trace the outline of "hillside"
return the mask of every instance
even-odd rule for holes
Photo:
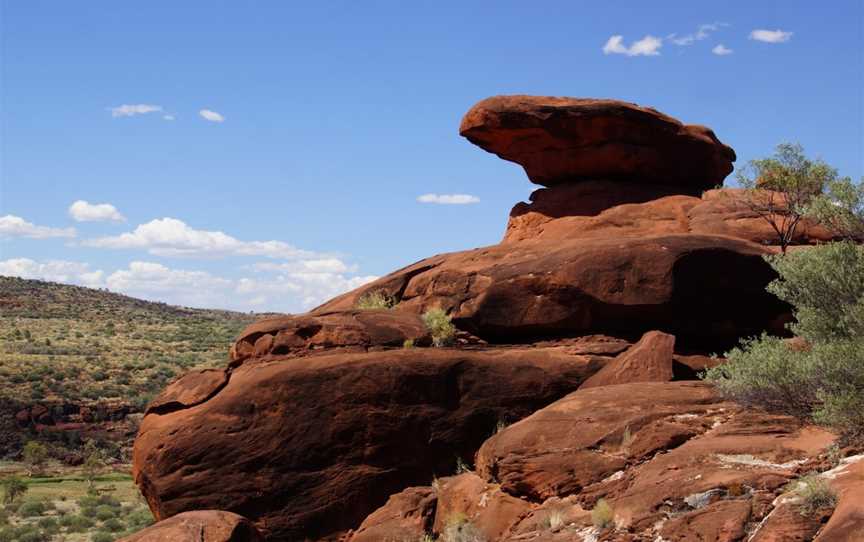
[[[21,440],[32,437],[55,442],[56,446],[74,449],[83,433],[92,432],[107,444],[118,439],[121,447],[128,445],[137,424],[128,415],[140,413],[150,398],[178,375],[191,369],[224,365],[229,345],[242,328],[258,316],[228,311],[193,309],[145,301],[106,291],[34,280],[0,277],[0,400],[3,436],[0,442],[0,455],[14,455]],[[104,426],[108,422],[124,424],[122,428]]]

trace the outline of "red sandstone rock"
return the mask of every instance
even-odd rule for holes
[[[517,420],[573,390],[605,363],[601,357],[568,355],[560,349],[517,348],[463,351],[453,349],[417,348],[363,353],[339,353],[249,361],[231,371],[228,382],[204,401],[188,407],[174,398],[196,388],[191,375],[168,387],[153,403],[172,407],[152,408],[142,421],[134,452],[134,477],[159,520],[184,511],[208,508],[226,509],[247,515],[273,540],[315,538],[357,527],[366,516],[403,488],[429,482],[433,476],[452,473],[457,455],[468,460],[501,420]]]
[[[347,541],[352,542],[379,542],[387,540],[415,540],[420,541],[426,533],[432,532],[432,527],[436,506],[436,491],[430,487],[411,487],[391,496],[386,504],[368,516]]]
[[[429,343],[428,331],[419,316],[412,313],[393,310],[354,310],[350,308],[346,311],[311,315],[285,316],[263,319],[248,326],[240,335],[231,350],[231,360],[241,361],[251,356],[282,355],[329,347],[343,347],[402,346],[405,340],[411,340],[418,344]]]
[[[842,466],[831,475],[831,484],[838,496],[838,502],[829,520],[816,538],[814,542],[864,542],[864,456],[858,456],[850,459],[848,464]]]
[[[665,382],[673,379],[673,357],[675,340],[674,336],[657,331],[652,331],[644,334],[640,341],[606,365],[582,384],[581,389],[608,385],[637,382]]]
[[[529,503],[506,493],[496,484],[488,484],[474,473],[465,473],[453,477],[438,480],[438,503],[435,516],[434,533],[443,533],[451,521],[468,521],[489,540],[499,540],[509,531],[511,527],[530,511]]]
[[[254,526],[245,518],[234,513],[212,510],[186,512],[161,521],[141,531],[123,538],[117,542],[263,542],[264,539]]]
[[[765,251],[752,243],[731,238],[683,234],[668,236],[576,239],[506,244],[428,258],[336,299],[313,311],[315,315],[349,308],[367,291],[383,289],[400,300],[396,310],[419,313],[437,305],[450,312],[456,326],[491,342],[516,342],[551,336],[576,336],[599,332],[628,336],[659,328],[675,335],[681,344],[701,342],[706,351],[719,350],[737,342],[741,336],[759,334],[789,310],[764,288],[776,275],[762,257]]]
[[[460,127],[460,134],[482,148],[502,158],[522,165],[532,182],[548,186],[572,181],[598,179],[627,180],[681,186],[686,190],[703,190],[719,185],[732,170],[735,153],[731,148],[721,143],[709,128],[684,124],[655,110],[622,101],[534,96],[497,96],[480,101],[465,114]]]

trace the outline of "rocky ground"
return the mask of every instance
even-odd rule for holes
[[[697,378],[700,370],[723,361],[710,357],[743,337],[766,331],[783,335],[791,310],[764,290],[775,274],[762,257],[774,251],[774,231],[743,203],[740,191],[715,188],[732,169],[735,154],[706,127],[685,125],[656,111],[618,101],[514,96],[484,99],[465,115],[460,132],[472,142],[524,167],[531,181],[545,186],[513,209],[501,244],[425,259],[304,314],[253,323],[235,342],[227,368],[190,372],[167,387],[147,408],[134,448],[134,477],[160,523],[128,540],[193,540],[490,541],[839,541],[864,539],[863,462],[826,430],[730,403]],[[456,344],[436,349],[420,316],[433,307],[447,311],[458,330]],[[836,507],[816,506],[805,496],[814,472],[823,473],[837,498]],[[830,239],[829,232],[806,222],[793,244],[803,246]],[[370,292],[395,301],[390,309],[359,310]]]

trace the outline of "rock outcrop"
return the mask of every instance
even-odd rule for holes
[[[736,158],[733,150],[720,142],[711,130],[703,126],[686,125],[653,109],[622,101],[516,95],[491,97],[478,103],[463,117],[459,133],[476,145],[505,159],[522,165],[532,182],[547,186],[582,180],[611,179],[680,186],[684,193],[696,193],[720,185],[733,168],[732,163]]]
[[[214,510],[203,510],[182,513],[159,522],[135,534],[122,538],[117,542],[264,542],[264,539],[248,519],[233,513]]]
[[[794,522],[789,514],[801,514],[783,494],[788,481],[823,466],[833,435],[790,418],[744,408],[723,400],[712,387],[696,381],[698,372],[724,361],[711,355],[762,331],[783,334],[790,309],[764,289],[777,276],[763,258],[773,250],[771,228],[741,202],[737,191],[713,190],[731,170],[736,155],[707,128],[687,125],[651,109],[611,100],[511,96],[485,99],[465,115],[460,132],[482,148],[523,165],[532,181],[547,186],[513,208],[504,241],[497,245],[427,258],[336,298],[309,313],[261,320],[240,333],[225,369],[193,372],[175,381],[148,406],[134,449],[134,477],[162,527],[193,510],[229,510],[249,518],[267,540],[417,541],[456,532],[493,542],[612,541],[779,541],[788,532],[844,538],[862,530],[860,468],[838,472],[833,482],[841,493],[837,512]],[[443,308],[459,331],[454,348],[434,348],[420,315],[432,308]],[[795,242],[806,245],[831,238],[827,231],[803,223]],[[374,292],[395,301],[393,309],[359,310],[360,299]],[[591,517],[602,498],[610,507],[603,522]]]

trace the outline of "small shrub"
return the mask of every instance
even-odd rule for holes
[[[94,517],[101,521],[106,521],[116,516],[116,512],[114,508],[110,506],[104,505],[99,505],[95,510]]]
[[[373,291],[367,292],[356,301],[355,307],[362,310],[385,309],[391,309],[396,303],[395,298],[382,290],[377,290]]]
[[[105,532],[98,532],[91,535],[91,542],[114,542],[115,538],[112,534]]]
[[[805,515],[810,515],[819,510],[833,508],[837,502],[837,497],[836,493],[830,486],[825,478],[817,475],[808,475],[799,480],[795,491],[801,498],[801,512]]]
[[[116,533],[122,531],[127,527],[119,519],[115,518],[111,518],[102,524],[102,528],[106,529],[107,531]]]
[[[83,532],[93,527],[94,523],[91,519],[80,515],[68,515],[70,516],[65,516],[60,519],[60,525],[66,528],[68,532]]]
[[[453,514],[449,519],[441,535],[442,542],[486,542],[486,539],[482,532],[466,517],[462,514]]]
[[[18,514],[24,517],[34,517],[42,515],[46,511],[46,507],[44,503],[40,501],[30,501],[23,504],[18,511]]]
[[[597,501],[597,502],[591,512],[592,524],[599,529],[604,529],[612,525],[614,521],[614,512],[612,508],[604,498]]]
[[[627,425],[622,433],[621,446],[620,446],[623,450],[627,450],[631,444],[633,440],[633,436],[629,425]]]
[[[89,518],[95,518],[97,513],[97,509],[94,507],[83,507],[85,508],[81,508],[80,512],[82,516]]]
[[[415,344],[415,343],[413,339],[406,339],[403,343],[403,348],[405,349],[409,349],[414,348]]]
[[[565,520],[565,516],[562,510],[551,510],[547,516],[544,521],[545,527],[551,530],[555,530],[560,528],[564,526]]]
[[[462,458],[457,456],[456,461],[456,474],[462,474],[466,473],[471,472],[471,468],[462,460]]]
[[[151,512],[146,508],[140,508],[129,513],[126,520],[129,525],[129,527],[135,529],[136,531],[144,528],[154,523],[154,519]]]
[[[441,308],[431,308],[422,315],[423,322],[430,333],[435,347],[441,347],[451,345],[455,337],[456,329],[451,322],[450,316]]]

